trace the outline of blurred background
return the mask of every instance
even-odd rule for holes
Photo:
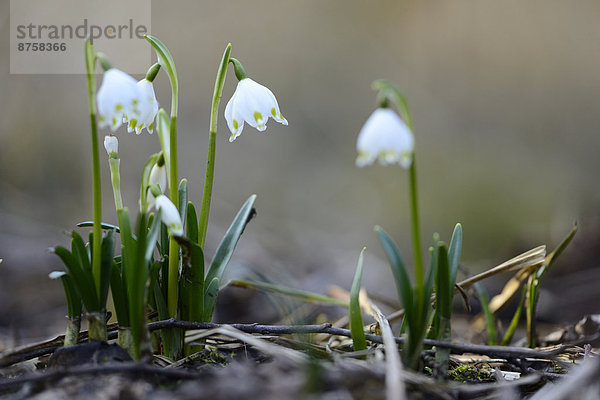
[[[265,134],[249,127],[231,144],[222,111],[236,86],[233,72],[230,67],[220,112],[214,193],[207,244],[209,258],[241,204],[251,193],[257,193],[257,216],[245,231],[230,267],[229,276],[241,276],[253,269],[289,286],[323,292],[332,283],[349,289],[361,247],[368,246],[364,282],[368,290],[393,298],[395,291],[385,257],[372,228],[381,224],[399,244],[407,261],[411,260],[407,173],[399,167],[372,166],[361,169],[354,167],[356,136],[377,103],[369,84],[376,78],[386,78],[398,84],[410,103],[415,124],[424,244],[437,231],[448,242],[455,222],[464,224],[463,265],[475,272],[490,267],[542,243],[553,248],[578,220],[581,230],[548,282],[563,292],[541,296],[549,303],[547,319],[578,319],[584,310],[568,300],[576,298],[593,311],[597,284],[590,277],[598,263],[600,186],[598,182],[600,137],[600,2],[590,0],[574,3],[559,1],[370,1],[226,1],[152,1],[152,33],[168,46],[176,62],[180,84],[179,140],[180,176],[190,180],[190,198],[199,206],[203,185],[211,97],[218,62],[228,41],[233,44],[232,55],[242,61],[250,77],[274,91],[289,127],[270,121]],[[0,0],[0,259],[0,328],[18,338],[60,334],[65,310],[61,284],[47,279],[48,272],[61,267],[58,258],[48,253],[48,247],[69,242],[68,233],[78,222],[92,218],[90,137],[84,75],[9,75],[9,0]],[[123,127],[118,132],[125,203],[136,209],[140,173],[148,155],[160,149],[157,135],[129,135]],[[108,167],[102,151],[104,220],[115,223]],[[160,74],[155,85],[159,103],[169,111],[170,91],[166,74]],[[578,296],[566,296],[566,274],[582,271],[571,288]]]

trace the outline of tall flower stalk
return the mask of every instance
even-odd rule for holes
[[[92,152],[93,182],[93,231],[92,254],[92,272],[96,286],[96,290],[99,294],[101,290],[101,248],[102,232],[101,227],[102,211],[101,202],[102,198],[101,193],[100,157],[99,154],[97,117],[96,113],[95,66],[97,59],[91,41],[85,40],[85,60],[86,66],[90,120]]]
[[[214,174],[218,112],[221,99],[231,52],[231,42],[226,47],[221,61],[219,65],[215,82],[212,100],[209,130],[209,141],[205,181],[199,221],[198,234],[198,243],[203,250],[206,237],[207,228],[211,202]]]
[[[416,288],[422,293],[424,281],[424,271],[422,254],[418,194],[417,175],[415,151],[413,144],[412,155],[412,162],[409,168],[409,188],[411,219],[411,230],[412,238]],[[373,83],[373,89],[378,90],[380,103],[387,105],[387,101],[392,101],[399,109],[402,119],[411,132],[415,132],[407,100],[397,88],[391,83],[385,80],[378,80]]]
[[[171,100],[169,142],[169,153],[167,165],[168,175],[169,197],[173,204],[178,205],[178,173],[177,150],[177,125],[178,103],[178,80],[175,65],[172,57],[167,47],[158,39],[150,35],[146,35],[145,37],[156,51],[160,66],[164,68],[169,78],[172,93]],[[175,239],[171,236],[169,242],[168,289],[168,295],[167,304],[169,315],[174,318],[177,313],[178,291],[179,255],[179,247]]]

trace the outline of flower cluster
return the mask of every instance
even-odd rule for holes
[[[97,95],[97,103],[99,115],[99,124],[100,128],[108,126],[114,132],[123,122],[128,123],[128,132],[135,132],[139,135],[145,127],[149,133],[153,133],[154,119],[158,110],[158,105],[152,83],[145,78],[137,82],[133,78],[124,72],[115,68],[110,68],[105,73]]]

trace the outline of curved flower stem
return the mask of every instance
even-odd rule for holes
[[[159,64],[166,72],[169,78],[172,91],[171,106],[171,118],[169,140],[170,146],[169,175],[168,180],[170,200],[178,207],[178,178],[177,155],[177,123],[178,101],[178,78],[173,58],[168,49],[160,40],[153,36],[149,35],[144,36],[155,50],[157,55]],[[176,316],[177,312],[179,267],[179,248],[175,240],[171,237],[169,243],[168,280],[168,295],[167,304],[169,315]]]
[[[92,272],[95,283],[96,290],[99,296],[101,292],[101,241],[102,237],[101,224],[101,188],[100,167],[96,110],[95,93],[95,70],[96,56],[93,49],[93,46],[89,40],[85,41],[85,57],[87,77],[88,94],[90,118],[92,149],[93,177],[93,208],[94,206],[93,221],[92,266]]]
[[[424,272],[422,254],[420,226],[418,198],[418,192],[415,151],[413,149],[413,157],[409,172],[409,185],[411,216],[411,227],[415,273],[416,288],[417,292],[416,296],[417,300],[421,298],[424,290]],[[380,95],[384,98],[388,98],[394,102],[398,108],[404,121],[412,132],[414,132],[414,128],[408,103],[403,95],[396,86],[385,80],[379,80],[374,82],[373,87],[380,90]]]
[[[214,170],[218,111],[226,76],[227,68],[230,59],[231,47],[231,43],[229,43],[224,52],[217,74],[212,101],[209,131],[209,141],[205,182],[199,220],[198,235],[198,242],[201,248],[204,248],[205,241],[211,202],[214,174]]]

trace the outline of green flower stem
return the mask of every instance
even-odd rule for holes
[[[94,53],[93,46],[89,40],[85,41],[85,55],[87,79],[90,119],[92,150],[93,176],[93,204],[94,208],[93,219],[92,268],[92,272],[96,287],[97,293],[101,293],[101,241],[102,237],[101,226],[101,188],[100,165],[97,124],[95,93],[95,69],[96,57]]]
[[[411,218],[413,245],[413,253],[415,268],[415,272],[416,288],[418,292],[422,293],[424,289],[423,282],[423,277],[424,273],[422,257],[419,216],[418,203],[416,163],[415,156],[415,151],[413,151],[413,158],[409,173],[410,204],[411,210]],[[394,102],[398,108],[402,118],[412,132],[414,133],[414,128],[408,103],[403,95],[395,85],[386,80],[381,79],[373,82],[372,89],[379,91],[378,98],[380,105],[387,106],[388,100]],[[417,299],[421,298],[417,292]]]
[[[120,159],[116,158],[110,158],[109,161],[111,176],[111,180],[113,191],[115,203],[116,210],[123,209],[123,205],[121,193],[120,180]]]
[[[419,294],[423,292],[423,276],[424,274],[421,247],[420,224],[419,215],[417,185],[416,162],[414,152],[413,154],[413,158],[409,173],[409,187],[410,197],[411,219],[411,229],[413,240],[412,239],[413,247],[413,253],[415,269],[415,277],[417,293],[417,298],[420,298]]]
[[[177,208],[179,203],[178,198],[177,145],[177,125],[178,103],[178,79],[174,61],[170,52],[166,46],[157,38],[151,35],[144,36],[155,50],[158,58],[158,62],[168,75],[172,91],[171,104],[171,117],[169,141],[170,147],[169,174],[168,180],[170,199]],[[177,311],[178,289],[179,255],[179,248],[172,236],[169,243],[168,290],[167,308],[170,316],[175,318]]]
[[[168,309],[170,317],[176,317],[178,300],[178,285],[179,263],[179,247],[175,240],[171,235],[169,243],[168,290]],[[176,101],[172,104],[170,130],[170,157],[169,186],[170,198],[174,205],[178,206],[177,163],[177,130]],[[176,90],[173,90],[173,96],[176,96]],[[175,109],[175,115],[172,114]]]
[[[198,242],[203,250],[205,241],[212,194],[216,145],[217,122],[219,105],[221,99],[228,66],[230,60],[231,44],[229,43],[226,47],[217,74],[214,89],[212,101],[209,131],[209,141],[205,182],[201,207],[198,230],[199,236]]]

